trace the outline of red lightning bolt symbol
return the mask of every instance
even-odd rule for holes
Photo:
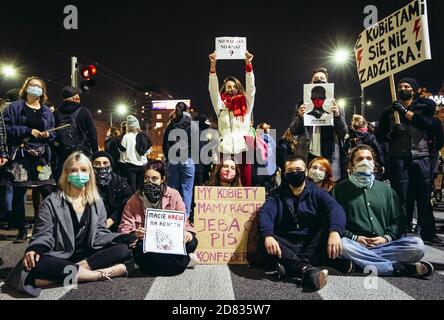
[[[360,66],[362,61],[362,57],[363,49],[360,49],[357,53],[358,68],[360,68]]]
[[[414,27],[413,32],[416,33],[416,42],[418,39],[418,35],[421,27],[420,22],[422,21],[418,18],[415,22],[415,23]]]

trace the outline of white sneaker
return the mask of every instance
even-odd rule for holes
[[[190,253],[189,256],[190,257],[190,261],[187,267],[188,268],[193,268],[197,265],[198,265],[200,261],[199,260],[199,259],[196,254],[192,253]]]

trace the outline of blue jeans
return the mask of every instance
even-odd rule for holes
[[[367,267],[375,267],[378,276],[393,276],[394,271],[393,264],[397,262],[406,263],[415,263],[421,260],[425,254],[425,246],[423,242],[420,238],[410,237],[405,237],[387,244],[382,245],[374,248],[368,248],[358,243],[347,238],[342,238],[342,257],[351,261],[360,267],[364,269]]]
[[[193,192],[195,172],[195,166],[193,161],[190,157],[184,164],[180,163],[176,165],[168,163],[168,186],[179,191],[182,197],[185,204],[186,210],[187,219],[189,219],[191,212],[191,208]]]

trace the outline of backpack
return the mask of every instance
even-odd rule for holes
[[[144,156],[152,146],[152,144],[150,140],[143,132],[139,132],[136,137],[136,150],[140,156]]]
[[[60,122],[58,126],[71,125],[67,127],[59,130],[57,134],[58,147],[63,153],[68,154],[77,151],[83,150],[83,143],[85,137],[80,138],[79,130],[77,126],[77,118],[82,108],[78,108],[76,111],[68,115],[60,115]]]

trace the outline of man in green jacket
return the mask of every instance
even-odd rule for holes
[[[405,227],[405,214],[404,209],[395,191],[386,183],[375,180],[375,154],[372,148],[362,144],[351,151],[349,168],[350,178],[340,183],[333,189],[332,194],[345,211],[347,219],[346,229],[342,242],[343,249],[342,257],[350,260],[366,272],[370,271],[380,276],[406,276],[427,277],[433,274],[434,270],[433,265],[428,262],[420,262],[425,253],[425,247],[423,242],[420,238],[408,237],[402,237]]]

